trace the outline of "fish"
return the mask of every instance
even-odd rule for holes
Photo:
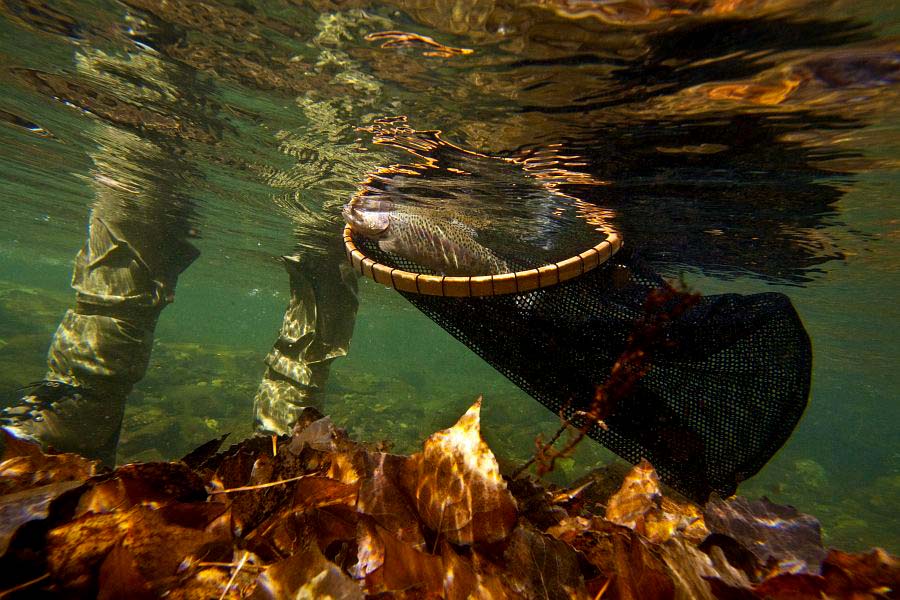
[[[354,232],[376,242],[381,250],[392,253],[443,275],[458,276],[496,275],[510,271],[507,263],[488,248],[476,240],[477,233],[461,221],[437,216],[431,211],[414,207],[400,207],[389,200],[365,199],[358,198],[344,205],[342,212],[344,218]]]

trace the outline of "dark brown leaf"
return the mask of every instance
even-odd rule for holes
[[[33,521],[47,518],[51,502],[64,493],[82,485],[81,481],[66,481],[61,481],[0,496],[0,557],[5,553],[12,537],[23,524]]]
[[[204,463],[218,452],[221,446],[230,433],[224,433],[221,437],[210,440],[195,449],[180,460],[193,469],[200,469]]]
[[[3,449],[0,453],[0,463],[9,459],[22,456],[39,457],[44,455],[39,443],[16,437],[9,433],[6,429],[0,428],[0,449]]]
[[[95,578],[98,566],[106,561],[110,553],[118,544],[122,544],[126,553],[114,558],[112,565],[124,565],[131,561],[142,579],[157,593],[174,583],[178,567],[184,560],[202,556],[206,560],[220,560],[231,555],[231,539],[223,539],[216,534],[168,523],[160,511],[144,506],[135,506],[127,510],[101,514],[88,514],[48,533],[48,566],[52,576],[67,588],[88,589],[96,584]],[[136,580],[137,576],[128,575],[125,580]]]
[[[595,517],[590,523],[590,527],[572,535],[574,531],[583,527],[583,522],[574,521],[566,537],[572,537],[571,545],[610,582],[607,591],[603,594],[603,599],[644,600],[670,599],[675,597],[675,586],[670,577],[665,562],[654,553],[654,545],[631,529]]]
[[[356,576],[365,578],[365,589],[368,594],[414,589],[420,590],[423,596],[432,595],[441,596],[444,591],[444,570],[442,557],[422,552],[405,543],[370,519],[360,519],[361,530],[358,540],[358,564]]]
[[[100,567],[98,600],[114,600],[120,598],[127,598],[135,600],[153,600],[157,595],[143,576],[137,566],[135,558],[129,549],[120,542],[108,554]]]
[[[247,596],[241,591],[255,588],[255,581],[249,579],[256,576],[257,570],[250,571],[246,568],[231,582],[231,574],[233,569],[225,569],[221,567],[207,567],[194,570],[190,576],[181,580],[173,587],[166,591],[165,600],[239,600]],[[223,599],[222,592],[230,582],[231,586]]]
[[[615,574],[612,586],[615,592],[609,598],[619,598],[623,600],[665,600],[675,598],[676,587],[667,572],[665,564],[652,552],[651,545],[639,536],[628,537],[615,534],[612,538],[612,554],[613,568],[611,572]]]
[[[170,463],[140,463],[124,465],[113,472],[94,482],[90,490],[81,497],[75,516],[93,512],[96,513],[122,510],[134,505],[152,503],[204,501],[207,495],[203,480],[183,463],[172,462]]]
[[[48,568],[53,578],[65,589],[84,590],[95,584],[94,576],[99,565],[124,536],[123,525],[128,519],[128,514],[122,513],[87,514],[50,531],[47,537],[47,554]]]
[[[400,539],[420,550],[424,549],[425,541],[413,503],[405,490],[414,489],[413,485],[404,480],[410,476],[410,461],[408,457],[377,452],[373,452],[366,455],[365,477],[361,480],[357,510],[362,513],[371,516],[379,525],[392,532]]]
[[[826,585],[824,577],[803,573],[784,573],[766,580],[754,588],[755,596],[768,600],[820,600],[829,597],[825,595]]]
[[[325,477],[310,476],[304,479],[296,488],[293,501],[294,508],[302,510],[340,504],[352,507],[356,505],[359,487],[359,483],[347,484],[337,480]]]
[[[3,461],[0,465],[0,494],[10,493],[47,484],[63,481],[84,481],[95,475],[100,469],[99,463],[84,458],[76,454],[28,454],[13,457]]]
[[[717,577],[718,573],[715,569],[710,558],[691,544],[680,538],[676,537],[661,544],[655,549],[656,553],[663,561],[668,569],[668,573],[675,587],[676,598],[703,600],[715,600],[712,591],[710,585],[705,578]]]
[[[553,537],[531,528],[519,525],[510,536],[509,544],[504,554],[504,560],[507,571],[506,583],[517,597],[540,599],[545,598],[573,599],[586,598],[587,594],[584,583],[577,554],[569,545]]]
[[[863,598],[867,594],[873,597],[888,597],[897,598],[900,594],[900,560],[880,549],[874,549],[868,553],[851,554],[831,549],[822,564],[822,575],[826,579],[828,593],[836,597],[856,594]]]

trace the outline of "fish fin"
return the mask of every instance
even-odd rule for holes
[[[397,246],[395,243],[396,240],[392,237],[388,237],[382,239],[378,241],[378,246],[382,251],[390,253],[397,253]]]

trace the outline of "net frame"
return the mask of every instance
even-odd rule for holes
[[[560,261],[535,268],[494,275],[462,276],[443,276],[412,272],[380,263],[365,255],[359,248],[353,238],[354,232],[348,223],[343,229],[343,242],[348,259],[356,271],[380,284],[391,287],[399,291],[431,296],[462,297],[477,297],[515,294],[547,288],[583,275],[599,267],[615,255],[622,247],[621,237],[614,232],[608,232],[606,239],[581,253]]]

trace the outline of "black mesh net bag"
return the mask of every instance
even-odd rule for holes
[[[350,205],[372,199],[403,209],[402,203],[437,207],[477,202],[477,186],[492,182],[484,197],[516,197],[526,209],[521,223],[542,223],[540,232],[504,234],[494,218],[476,234],[509,268],[500,275],[446,276],[359,234],[357,228],[344,227],[344,241],[351,264],[362,274],[401,292],[412,304],[548,409],[576,423],[625,351],[636,323],[646,315],[648,295],[668,284],[621,243],[614,229],[604,226],[604,215],[577,199],[556,192],[549,199],[545,182],[530,207],[521,166],[458,149],[435,136],[425,139],[417,131],[417,147],[428,150],[429,163],[381,170],[366,181]],[[651,355],[643,376],[588,435],[628,461],[650,460],[664,482],[697,501],[705,501],[712,492],[728,497],[741,481],[757,473],[789,437],[805,409],[810,385],[811,343],[790,300],[780,292],[748,295],[729,294],[702,296],[690,308],[662,324],[659,335],[666,340]],[[555,204],[554,212],[545,219],[538,207]],[[562,170],[544,155],[539,164],[552,164],[554,175]],[[564,246],[547,242],[556,239],[567,240]],[[396,130],[388,140],[397,144]]]

